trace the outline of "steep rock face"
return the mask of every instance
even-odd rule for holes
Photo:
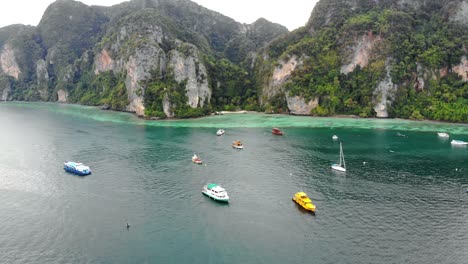
[[[262,104],[264,99],[266,102],[275,96],[283,91],[284,85],[287,81],[296,68],[302,64],[302,60],[293,54],[287,61],[283,61],[278,64],[274,69],[270,80],[267,86],[264,87],[262,93],[263,97],[262,98]]]
[[[18,80],[21,73],[21,72],[15,58],[15,52],[11,46],[10,44],[5,44],[3,48],[0,55],[0,65],[2,70],[6,75],[11,76]]]
[[[58,98],[57,102],[61,103],[65,103],[68,102],[68,97],[69,95],[67,91],[63,90],[58,90],[57,93],[57,98]]]
[[[37,84],[40,96],[42,100],[47,100],[48,98],[48,87],[49,75],[47,70],[47,66],[45,60],[38,60],[36,63],[36,72]]]
[[[141,17],[150,17],[155,18],[153,13],[148,10],[125,18],[118,22],[119,26],[108,32],[102,45],[103,47],[94,58],[94,74],[98,75],[101,73],[112,71],[115,73],[120,73],[124,72],[126,76],[125,83],[129,103],[125,110],[133,112],[140,116],[144,116],[144,92],[145,88],[142,84],[142,82],[152,77],[159,78],[165,74],[167,61],[166,57],[166,53],[161,47],[163,40],[167,37],[160,26],[146,23]],[[132,23],[127,22],[132,20]]]
[[[168,68],[170,68],[174,75],[174,79],[180,84],[182,82],[186,82],[185,90],[188,98],[188,105],[193,108],[197,108],[198,106],[203,107],[205,103],[209,103],[211,96],[211,90],[208,85],[207,74],[206,68],[203,63],[201,63],[198,57],[198,52],[195,46],[185,45],[186,53],[185,55],[177,50],[174,50],[169,53],[169,57]]]
[[[374,36],[371,31],[368,34],[364,35],[358,40],[356,42],[352,47],[349,47],[346,53],[350,54],[349,58],[345,60],[350,62],[341,67],[341,73],[347,74],[353,71],[358,64],[362,68],[367,66],[372,55],[372,52],[375,46],[382,41],[381,36]]]
[[[344,19],[348,14],[357,8],[357,0],[330,0],[326,1],[319,1],[316,5],[306,26],[307,29],[312,33],[320,28],[338,23]]]
[[[143,97],[142,95],[144,91],[142,85],[141,87],[140,82],[151,77],[151,72],[165,69],[165,64],[166,56],[164,51],[157,46],[149,45],[143,45],[136,50],[134,55],[130,56],[129,60],[126,66],[127,77],[125,82],[128,96],[129,104],[127,107],[127,111],[134,112],[140,116],[144,116],[144,110]]]
[[[2,90],[2,94],[1,99],[2,101],[6,101],[9,100],[9,94],[11,91],[10,87],[6,87]]]
[[[465,1],[461,2],[459,8],[458,6],[458,11],[455,16],[454,16],[451,18],[452,20],[460,23],[466,26],[468,26],[468,1],[464,0]]]
[[[461,63],[453,68],[453,72],[455,72],[459,75],[461,76],[464,81],[468,81],[468,61],[467,56],[463,56],[461,59]]]
[[[305,101],[305,99],[299,96],[288,96],[290,95],[286,96],[287,104],[291,114],[296,115],[310,115],[312,110],[317,107],[319,102],[319,98],[317,97],[313,99],[308,102]]]
[[[115,70],[115,63],[113,59],[111,57],[106,49],[104,49],[96,56],[95,61],[95,70],[94,72],[96,75],[102,72],[106,72],[111,70]]]
[[[11,92],[11,85],[8,79],[9,78],[4,78],[1,74],[0,77],[0,100],[3,101],[11,100],[10,94]]]
[[[377,86],[374,92],[374,99],[373,97],[374,105],[374,111],[376,112],[376,116],[380,118],[386,118],[389,116],[388,111],[388,106],[390,106],[394,98],[394,95],[397,87],[392,81],[392,79],[390,75],[391,73],[390,59],[388,59],[385,66],[386,68],[386,75],[384,79]]]
[[[163,103],[163,111],[166,116],[166,117],[170,118],[174,118],[175,116],[174,112],[172,110],[173,106],[174,106],[170,101],[167,93],[164,94],[162,105]]]

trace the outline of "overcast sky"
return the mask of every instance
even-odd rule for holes
[[[251,23],[261,17],[265,18],[273,22],[281,24],[292,30],[305,25],[317,0],[191,0],[205,7],[223,14],[243,23]],[[54,0],[0,0],[0,28],[12,24],[24,24],[37,26],[45,10],[50,3],[54,2]],[[109,6],[125,1],[121,0],[81,0],[81,2],[90,5],[100,5]]]

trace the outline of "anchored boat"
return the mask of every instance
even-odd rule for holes
[[[444,132],[439,132],[437,133],[439,137],[444,138],[449,138],[449,134]]]
[[[192,158],[192,162],[193,162],[197,164],[202,164],[203,162],[195,153]]]
[[[339,164],[333,164],[331,167],[332,169],[343,172],[346,172],[346,167],[345,163],[343,150],[342,148],[342,144],[340,141],[340,160]]]
[[[229,201],[229,197],[225,189],[220,186],[216,184],[211,183],[206,185],[205,185],[202,190],[202,193],[211,198],[217,201],[222,202],[227,202]]]
[[[232,147],[238,149],[243,149],[243,143],[242,145],[241,141],[237,140],[237,141],[232,142]]]
[[[292,199],[301,206],[305,209],[307,210],[315,213],[316,207],[312,202],[312,200],[308,197],[306,193],[302,192],[299,192],[295,194]]]
[[[224,129],[221,129],[217,130],[217,134],[216,132],[217,136],[221,136],[225,134],[225,133]]]
[[[459,140],[452,140],[451,143],[453,145],[468,145],[468,142],[463,141]]]
[[[80,175],[82,176],[91,174],[91,171],[89,167],[82,164],[83,163],[69,162],[65,162],[64,165],[64,169],[65,171]]]
[[[282,136],[283,134],[283,132],[278,128],[273,128],[272,131],[273,136],[274,135],[278,135]]]

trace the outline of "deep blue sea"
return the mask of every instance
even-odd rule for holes
[[[93,107],[39,103],[0,103],[0,263],[316,263],[468,263],[468,147],[454,147],[449,142],[453,139],[468,141],[468,125],[397,120],[297,117],[284,115],[234,114],[179,121],[144,121],[130,114],[98,110]],[[201,188],[207,183],[218,183],[227,190],[231,199],[230,204],[220,204],[201,194]],[[63,161],[80,161],[91,167],[93,175],[82,177],[63,172]],[[316,215],[307,213],[290,199],[298,191],[306,192],[317,207]],[[339,160],[339,141],[342,142],[348,172],[333,172],[329,166]],[[233,150],[230,145],[235,139],[244,142],[244,150]],[[198,154],[205,163],[200,166],[191,162],[192,153]],[[271,127],[280,127],[285,133],[283,137],[271,135]],[[447,140],[438,138],[436,132],[447,132],[451,137]],[[225,128],[226,134],[220,137],[215,136],[217,128]],[[341,140],[331,140],[335,133]]]

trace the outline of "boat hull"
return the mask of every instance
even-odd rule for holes
[[[70,167],[65,166],[64,169],[65,171],[75,174],[82,176],[90,175],[91,173],[91,171],[87,172],[82,172]]]
[[[238,146],[232,145],[233,148],[238,149],[243,149],[243,146]]]
[[[229,201],[229,197],[225,198],[220,198],[210,194],[210,193],[203,191],[202,192],[202,193],[210,198],[211,198],[216,201],[219,202],[228,203]]]
[[[332,169],[338,171],[342,172],[346,172],[346,169],[336,164],[333,164],[331,167]]]
[[[468,145],[468,142],[466,142],[458,140],[452,140],[451,143],[453,145]]]
[[[315,206],[311,208],[309,208],[303,205],[300,200],[298,200],[294,197],[291,199],[298,205],[305,210],[309,211],[313,213],[315,213],[316,209],[316,207]]]

